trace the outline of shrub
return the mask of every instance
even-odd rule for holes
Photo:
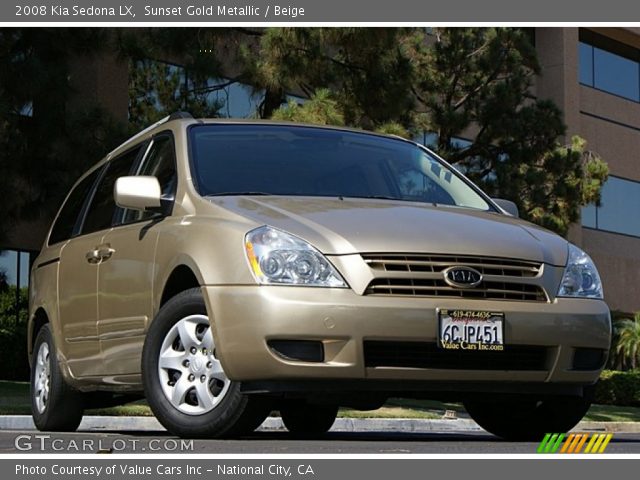
[[[605,370],[602,373],[596,387],[594,403],[623,406],[640,406],[640,370],[619,371]]]
[[[20,300],[16,306],[16,291],[14,286],[9,286],[0,293],[0,380],[29,380],[29,369],[27,355],[27,288],[22,288],[20,292]]]

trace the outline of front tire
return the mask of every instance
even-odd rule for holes
[[[245,395],[240,392],[240,383],[228,379],[218,358],[205,303],[199,288],[194,288],[176,295],[163,306],[149,329],[143,349],[142,368],[143,381],[146,398],[157,419],[168,431],[180,437],[193,438],[211,438],[230,437],[250,433],[262,423],[270,411],[270,405],[263,398]]]
[[[303,402],[297,402],[294,401],[283,404],[280,408],[280,413],[285,426],[289,432],[297,436],[315,436],[324,434],[329,431],[336,419],[338,411],[338,406],[326,405],[314,405]]]
[[[481,400],[465,401],[464,406],[469,414],[481,427],[489,432],[506,440],[515,441],[541,441],[547,433],[566,433],[578,424],[590,408],[591,403],[589,399],[581,397],[554,397],[541,400],[529,399],[489,400]]]
[[[44,325],[38,332],[34,346],[31,370],[30,389],[32,416],[35,426],[41,431],[55,431],[68,432],[75,431],[81,422],[83,415],[83,401],[82,394],[66,384],[56,357],[56,348],[49,325]]]

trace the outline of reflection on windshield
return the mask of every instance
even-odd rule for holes
[[[191,127],[190,138],[195,182],[200,195],[280,195],[350,197],[400,200],[490,210],[488,203],[455,173],[423,150],[408,142],[371,134],[321,128],[257,124],[214,124]]]

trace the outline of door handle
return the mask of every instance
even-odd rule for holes
[[[91,264],[96,264],[100,262],[101,258],[97,249],[93,249],[88,252],[87,253],[85,257],[87,261]]]
[[[97,253],[100,260],[107,260],[114,254],[116,250],[107,245],[99,247],[98,246]]]

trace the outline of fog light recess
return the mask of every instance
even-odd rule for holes
[[[279,356],[285,359],[299,361],[317,363],[324,361],[324,347],[321,341],[293,340],[269,340],[267,343],[270,349]]]
[[[606,360],[606,351],[602,349],[588,348],[575,348],[574,353],[572,369],[582,371],[590,371],[597,370],[603,367]]]

